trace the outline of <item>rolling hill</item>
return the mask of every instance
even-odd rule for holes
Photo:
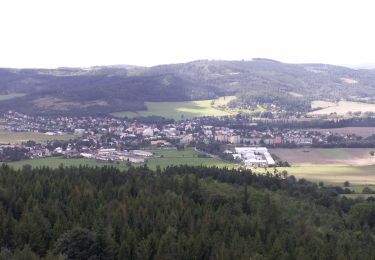
[[[250,61],[218,61],[202,60],[179,64],[162,65],[151,67],[117,66],[82,68],[34,69],[0,69],[0,94],[8,97],[0,100],[0,111],[15,110],[29,114],[52,115],[66,114],[75,115],[102,115],[120,111],[135,111],[146,109],[144,102],[201,100],[214,98],[225,95],[235,95],[239,97],[237,105],[251,103],[255,101],[274,103],[286,109],[291,109],[286,106],[297,101],[299,109],[310,109],[310,100],[319,99],[335,101],[343,99],[354,101],[374,102],[375,92],[375,70],[354,69],[338,66],[319,64],[289,64],[267,59],[254,59]]]

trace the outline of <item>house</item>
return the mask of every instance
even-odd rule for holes
[[[284,141],[286,143],[293,143],[299,145],[311,145],[313,141],[313,139],[308,137],[287,137],[289,138],[285,138]]]
[[[193,135],[191,134],[189,134],[184,136],[180,139],[180,143],[183,144],[188,144],[192,142],[193,140]]]
[[[241,141],[240,135],[233,135],[229,137],[228,142],[232,144],[239,144]]]
[[[282,138],[280,136],[276,136],[273,140],[273,144],[278,145],[282,143]]]
[[[154,134],[154,130],[151,128],[148,128],[144,129],[142,134],[143,136],[152,137]]]
[[[151,141],[151,145],[162,146],[167,146],[171,144],[165,140],[159,139],[157,140],[153,140]]]
[[[221,132],[216,132],[215,137],[215,141],[220,142],[227,142],[228,140],[228,136],[225,134]]]

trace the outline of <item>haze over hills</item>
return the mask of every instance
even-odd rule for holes
[[[267,59],[254,59],[250,61],[199,60],[187,63],[142,67],[128,65],[98,66],[90,68],[26,69],[0,69],[0,94],[4,95],[18,93],[24,94],[0,102],[0,111],[13,110],[26,113],[50,115],[65,114],[77,115],[98,114],[106,114],[118,111],[133,111],[145,109],[144,101],[178,101],[204,99],[210,99],[227,95],[236,95],[240,97],[237,103],[251,102],[255,99],[286,106],[288,104],[301,103],[300,109],[309,109],[310,101],[315,99],[334,100],[364,100],[369,103],[375,101],[368,97],[375,97],[375,70],[353,69],[346,67],[322,64],[289,64]]]

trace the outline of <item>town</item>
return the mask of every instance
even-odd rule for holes
[[[211,156],[218,156],[225,160],[238,162],[247,167],[258,167],[275,165],[275,161],[268,152],[266,148],[285,147],[289,148],[300,147],[320,147],[344,144],[367,144],[362,137],[352,134],[340,134],[329,131],[320,131],[316,129],[295,129],[271,127],[266,127],[253,122],[249,123],[244,120],[237,120],[238,125],[223,126],[221,122],[225,118],[198,118],[176,122],[162,121],[149,122],[135,119],[123,119],[112,117],[34,117],[8,110],[0,119],[0,130],[11,132],[35,132],[54,137],[50,141],[42,142],[29,141],[18,144],[3,143],[0,147],[0,157],[2,161],[13,161],[25,159],[34,159],[55,156],[61,156],[65,158],[84,158],[107,162],[143,163],[155,155],[147,150],[152,147],[163,149],[182,149],[186,147],[194,147],[201,152]],[[72,137],[68,140],[62,141],[58,138],[63,135],[68,135]],[[369,146],[374,144],[370,141]]]

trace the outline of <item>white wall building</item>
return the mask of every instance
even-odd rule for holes
[[[145,136],[146,136],[150,137],[154,135],[154,130],[151,128],[146,128],[145,130],[144,128],[142,135]]]
[[[234,159],[235,158],[241,158],[245,164],[245,166],[249,168],[258,167],[266,167],[271,166],[275,164],[274,160],[268,151],[266,147],[236,147],[235,150],[235,154],[233,154]]]
[[[130,152],[134,155],[138,156],[149,157],[153,156],[153,153],[141,150],[133,150]]]

